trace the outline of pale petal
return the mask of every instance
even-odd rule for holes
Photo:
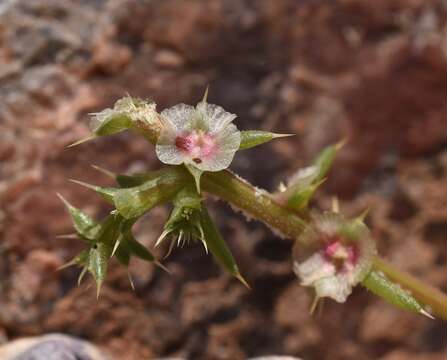
[[[162,130],[160,134],[155,148],[156,154],[159,160],[165,164],[178,165],[185,161],[185,154],[177,148],[175,141],[176,137],[176,134],[174,130],[171,126],[165,126]]]
[[[163,145],[157,144],[156,149],[156,153],[159,160],[165,164],[176,165],[182,164],[185,160],[185,157],[183,153],[179,151],[175,145]]]
[[[208,157],[203,158],[201,164],[194,164],[195,166],[204,171],[219,171],[229,167],[233,159],[236,152],[239,148],[241,140],[241,135],[234,124],[229,124],[219,132],[216,136],[216,152]]]
[[[201,120],[209,133],[214,134],[219,132],[232,122],[237,116],[226,111],[220,106],[212,104],[202,102],[197,105],[198,116],[196,122]]]
[[[316,253],[302,263],[294,262],[294,270],[297,276],[300,278],[302,285],[307,286],[312,286],[315,282],[320,280],[323,278],[334,276],[336,269],[332,264],[327,262],[323,255],[319,253]]]
[[[193,116],[195,112],[195,108],[192,106],[184,104],[178,104],[170,108],[163,110],[160,114],[163,120],[168,121],[174,131],[178,134],[185,131],[189,130],[191,126],[191,121]]]
[[[363,280],[371,269],[376,250],[375,244],[371,237],[368,229],[361,219],[346,220],[341,214],[331,212],[313,217],[314,221],[307,226],[300,237],[299,245],[308,244],[309,251],[298,251],[297,245],[294,250],[294,271],[300,279],[304,286],[314,286],[318,297],[329,297],[339,302],[344,302],[351,293],[353,287]],[[329,239],[335,239],[339,242],[338,246],[345,247],[348,256],[342,266],[337,269],[331,259],[327,259],[328,254]],[[355,260],[349,259],[349,251],[356,251]]]
[[[343,275],[337,275],[323,278],[315,282],[315,290],[318,298],[325,297],[329,297],[340,303],[345,302],[352,291],[352,286]]]

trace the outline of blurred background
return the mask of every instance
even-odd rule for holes
[[[136,289],[132,292],[124,269],[113,263],[98,302],[90,279],[77,288],[78,268],[56,272],[56,268],[73,257],[83,247],[80,241],[54,238],[72,231],[70,220],[55,192],[60,192],[72,203],[99,218],[111,210],[97,195],[67,181],[72,178],[96,184],[111,185],[110,180],[90,167],[95,164],[115,172],[132,172],[161,167],[151,145],[135,134],[125,133],[67,149],[67,145],[88,135],[89,113],[108,107],[125,94],[156,100],[159,110],[181,102],[196,104],[210,84],[209,100],[238,115],[236,122],[240,129],[261,129],[298,135],[238,154],[231,168],[260,187],[275,191],[280,182],[308,163],[322,147],[346,137],[350,140],[340,153],[327,182],[317,196],[315,207],[328,208],[331,194],[339,195],[343,211],[352,216],[370,206],[369,223],[381,253],[396,265],[447,291],[447,1],[443,0],[53,0],[1,0],[0,5],[0,344],[21,337],[57,332],[84,338],[110,353],[113,359],[149,359],[176,356],[192,359],[241,359],[268,354],[296,355],[306,360],[378,359],[391,360],[447,360],[447,323],[399,311],[358,287],[344,306],[327,300],[321,316],[309,316],[312,295],[299,285],[291,270],[291,241],[277,238],[264,225],[246,220],[223,203],[209,200],[212,212],[253,290],[249,291],[218,268],[199,245],[177,250],[165,261],[173,276],[138,260],[130,265]],[[158,207],[137,225],[137,239],[152,248],[170,210]]]

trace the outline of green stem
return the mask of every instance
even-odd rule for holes
[[[279,202],[269,193],[263,190],[258,189],[228,170],[217,172],[207,172],[202,175],[202,184],[203,190],[222,199],[241,211],[248,216],[252,217],[265,223],[273,230],[293,239],[298,239],[306,222],[294,212],[283,205]],[[374,262],[373,268],[383,272],[391,279],[410,291],[417,300],[430,307],[434,314],[439,317],[447,320],[447,295],[440,291],[422,282],[411,275],[397,269],[392,265],[377,257]],[[150,142],[155,144],[157,134],[148,132],[146,128],[141,127],[137,130]],[[181,172],[185,169],[179,169]]]
[[[267,192],[259,190],[229,171],[222,171],[217,173],[205,173],[202,178],[202,185],[204,190],[222,199],[241,210],[246,214],[264,222],[271,228],[280,231],[283,235],[297,240],[306,222],[299,217],[295,213],[277,201]],[[390,279],[398,283],[403,287],[410,291],[415,298],[421,303],[429,307],[434,315],[447,320],[447,295],[437,289],[426,284],[407,273],[400,271],[392,265],[377,257],[374,262],[373,269],[384,272]]]
[[[397,269],[391,264],[377,257],[374,262],[373,266],[375,270],[381,271],[392,280],[400,284],[404,288],[410,291],[413,296],[421,303],[429,306],[432,313],[438,317],[447,320],[447,295],[435,288],[429,285],[424,283],[411,275]]]
[[[254,187],[246,181],[229,171],[224,170],[216,173],[208,172],[203,174],[202,179],[202,186],[205,191],[211,194],[215,195],[224,200],[248,216],[262,221],[272,229],[278,231],[284,236],[296,239],[302,231],[305,225],[305,221],[273,199],[269,193],[263,190]]]

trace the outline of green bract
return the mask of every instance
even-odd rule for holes
[[[331,166],[337,152],[343,145],[345,143],[341,142],[337,144],[328,146],[319,153],[314,160],[311,165],[296,172],[289,180],[287,187],[283,188],[279,196],[280,199],[286,203],[289,208],[299,211],[307,210],[310,199],[312,198],[315,192],[325,180],[325,178]]]
[[[246,131],[241,131],[241,141],[239,149],[241,150],[245,149],[249,149],[268,142],[274,139],[284,137],[293,136],[293,134],[279,134],[265,131],[253,130]]]
[[[201,241],[206,251],[208,251],[203,230],[201,223],[201,200],[194,187],[186,187],[179,191],[173,202],[174,207],[168,220],[165,225],[164,230],[156,242],[155,246],[159,246],[167,237],[171,237],[172,239],[168,252],[166,256],[170,254],[174,245],[181,246],[192,241]]]
[[[381,271],[371,271],[369,275],[364,279],[362,283],[365,287],[378,296],[381,297],[390,303],[404,310],[420,313],[431,318],[433,318],[412,295],[410,291],[403,289],[400,285],[393,282]]]
[[[117,101],[115,104],[113,109],[106,109],[98,113],[93,114],[93,118],[91,124],[91,128],[95,135],[102,136],[111,135],[133,127],[135,123],[139,121],[148,125],[157,125],[158,121],[158,114],[156,111],[156,104],[146,102],[140,99],[135,99],[128,96]]]
[[[144,260],[160,265],[154,256],[132,236],[131,228],[136,219],[127,220],[114,211],[100,222],[97,222],[79,209],[76,208],[70,204],[61,196],[60,197],[66,206],[72,217],[75,230],[77,235],[87,243],[88,248],[84,250],[64,266],[78,265],[83,268],[77,283],[80,283],[85,273],[90,272],[96,281],[98,297],[102,284],[106,278],[108,262],[111,257],[115,256],[120,263],[127,267],[132,256],[136,256]]]

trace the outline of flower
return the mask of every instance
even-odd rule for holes
[[[109,108],[105,109],[100,112],[92,114],[93,116],[90,127],[93,132],[98,135],[110,135],[127,129],[132,127],[134,122],[142,122],[147,125],[154,126],[158,125],[158,114],[156,111],[156,104],[152,102],[147,102],[143,100],[127,96],[116,101],[114,105],[113,109]]]
[[[367,228],[364,224],[361,217],[351,220],[347,220],[338,213],[329,212],[315,217],[311,223],[306,227],[297,242],[294,249],[294,271],[301,281],[302,286],[311,286],[315,288],[317,300],[323,297],[329,297],[342,304],[352,292],[352,288],[364,279],[371,269],[373,259],[376,253],[376,248]]]
[[[160,161],[166,164],[176,165],[183,164],[193,167],[200,171],[219,171],[228,167],[232,161],[235,153],[239,148],[241,140],[241,135],[237,128],[232,122],[237,116],[225,111],[222,107],[206,103],[206,93],[204,99],[195,107],[184,104],[178,104],[161,112],[163,126],[156,147],[156,154]]]

